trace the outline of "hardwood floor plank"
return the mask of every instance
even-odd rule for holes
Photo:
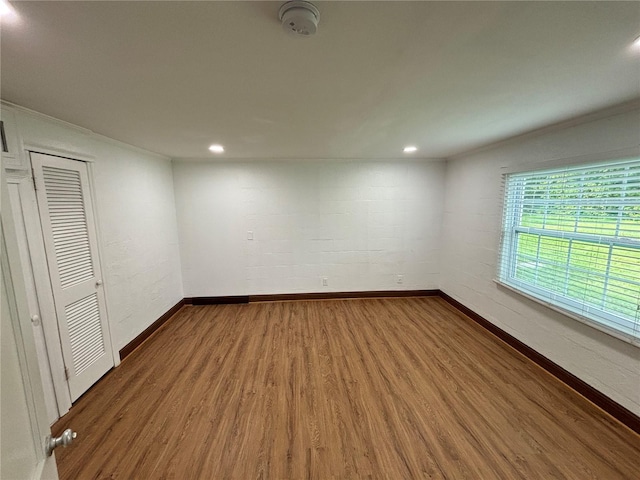
[[[61,479],[119,478],[232,479],[422,478],[443,479],[637,479],[640,437],[476,324],[439,297],[420,298],[275,302],[234,305],[186,306],[78,401],[69,414],[59,421],[53,431],[71,427],[80,434],[75,445],[57,452]]]

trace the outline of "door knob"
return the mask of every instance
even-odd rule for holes
[[[31,316],[31,321],[34,326],[40,326],[40,319],[39,315],[35,314]]]
[[[101,280],[97,280],[96,282],[96,286],[101,286],[103,283],[103,281]]]
[[[65,447],[73,443],[73,439],[77,438],[77,433],[70,429],[66,429],[61,436],[57,437],[48,436],[45,442],[45,451],[47,456],[51,456],[53,450],[61,445]]]

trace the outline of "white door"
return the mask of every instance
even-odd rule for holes
[[[38,363],[26,301],[26,295],[15,234],[15,230],[10,218],[5,179],[0,179],[2,191],[2,203],[0,229],[0,284],[0,298],[1,302],[0,325],[0,479],[26,479],[41,480],[58,478],[54,456],[47,456],[44,448],[45,442],[50,433],[40,378]]]
[[[30,153],[46,253],[60,335],[62,349],[72,402],[74,401],[109,370],[114,364],[106,315],[101,273],[98,257],[96,232],[90,193],[87,167],[85,162],[37,153]]]

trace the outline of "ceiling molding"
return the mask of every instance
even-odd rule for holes
[[[145,155],[153,156],[159,159],[166,160],[171,160],[171,157],[155,152],[146,149],[141,147],[137,146],[118,140],[112,138],[98,133],[92,132],[92,137],[96,140],[130,150],[132,150]]]
[[[624,102],[552,124],[482,146],[447,157],[446,161],[454,160],[486,151],[508,145],[512,143],[528,139],[555,132],[575,126],[614,116],[636,110],[640,110],[640,97],[629,101]]]
[[[178,157],[170,159],[174,162],[181,163],[233,163],[264,162],[293,163],[334,162],[338,163],[353,162],[396,162],[419,163],[429,163],[446,162],[447,158],[429,158],[421,157],[409,158],[405,157],[385,158],[291,158],[250,158],[221,157],[216,158],[210,157]]]
[[[95,134],[92,130],[77,125],[48,115],[22,106],[2,99],[0,99],[0,103],[3,105],[31,116],[43,119],[52,123],[54,123],[79,132],[88,135]]]
[[[153,156],[165,160],[170,160],[170,157],[118,140],[103,135],[86,128],[42,113],[19,105],[5,100],[0,100],[1,104],[14,110],[19,111],[27,115],[47,121],[75,131],[88,136],[92,139],[138,152],[143,154]],[[42,145],[31,143],[28,146],[33,149],[41,149],[46,148],[46,145]],[[68,155],[72,153],[77,156],[77,152],[66,152]]]

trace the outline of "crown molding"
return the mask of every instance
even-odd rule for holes
[[[151,156],[155,157],[159,159],[170,161],[172,157],[155,152],[118,140],[112,138],[98,133],[92,132],[92,137],[97,140],[105,143],[135,151],[142,154]]]
[[[575,126],[584,124],[636,110],[640,110],[640,97],[635,99],[584,114],[565,120],[560,121],[501,140],[455,154],[447,157],[447,161],[454,160],[511,144],[520,141],[540,136],[558,131]]]
[[[170,157],[159,153],[150,151],[146,149],[120,141],[104,135],[95,132],[89,129],[57,118],[5,100],[0,99],[0,104],[14,110],[70,129],[85,135],[89,136],[94,139],[110,144],[129,149],[146,155],[150,155],[165,160],[170,160]]]
[[[19,105],[5,100],[0,100],[1,105],[9,107],[14,110],[21,112],[34,117],[40,118],[45,120],[74,130],[89,136],[90,135],[95,133],[91,130],[77,125],[48,115]]]
[[[174,157],[172,161],[178,163],[247,163],[263,162],[266,163],[295,163],[300,164],[308,162],[311,163],[327,162],[325,163],[338,162],[344,163],[353,162],[353,163],[360,162],[394,162],[417,163],[429,163],[446,162],[447,158],[438,158],[416,157],[410,158],[406,157],[372,158],[290,158],[266,157],[262,158],[248,157]]]

